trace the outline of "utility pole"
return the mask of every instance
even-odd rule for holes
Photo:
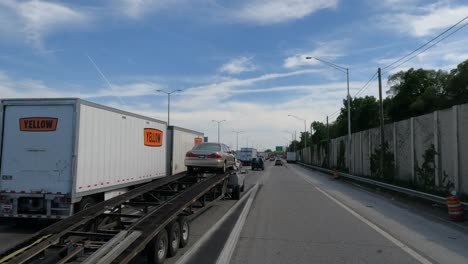
[[[326,119],[327,135],[327,166],[330,166],[330,141],[329,124],[329,118],[327,115]]]
[[[351,172],[351,158],[352,160],[351,151],[352,138],[351,133],[351,100],[349,84],[349,69],[347,68],[346,67],[347,85],[347,90],[348,98],[347,102],[348,110],[348,169],[350,174]]]
[[[218,128],[218,143],[220,143],[220,123],[227,121],[225,120],[212,120],[212,122],[217,122]]]
[[[308,135],[307,131],[306,120],[304,120],[304,134],[305,144],[305,148],[307,148],[307,133]]]
[[[381,147],[380,154],[380,165],[382,178],[384,174],[383,169],[384,171],[384,116],[383,107],[382,92],[381,73],[381,68],[378,68],[378,75],[379,95],[379,99],[380,125],[380,143]]]

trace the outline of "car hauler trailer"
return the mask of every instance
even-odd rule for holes
[[[54,224],[38,232],[31,237],[0,253],[0,263],[18,264],[23,263],[129,263],[147,257],[147,263],[163,263],[165,258],[174,256],[179,248],[187,245],[190,235],[190,228],[188,219],[204,211],[214,202],[225,197],[229,173],[211,174],[191,174],[182,173],[169,177],[162,178],[140,186],[123,194],[102,202]]]
[[[126,192],[133,186],[166,176],[166,123],[162,121],[77,99],[12,99],[2,100],[0,117],[2,121],[0,177],[0,217],[47,218],[58,219],[67,217],[96,203]]]

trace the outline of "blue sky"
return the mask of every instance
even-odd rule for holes
[[[247,131],[240,135],[240,144],[245,146],[246,142],[260,148],[284,145],[291,136],[286,131],[303,130],[303,123],[287,116],[291,114],[304,118],[308,121],[323,120],[339,108],[346,93],[345,75],[317,61],[303,59],[307,55],[319,57],[350,68],[351,95],[361,88],[379,67],[383,67],[425,42],[468,14],[468,2],[461,0],[383,0],[379,1],[365,0],[240,0],[236,1],[206,0],[164,0],[38,1],[0,0],[0,97],[76,97],[166,120],[166,96],[153,92],[158,89],[170,90],[183,89],[182,93],[174,94],[171,108],[172,124],[205,132],[211,140],[216,140],[216,126],[212,119],[227,119],[222,125],[222,141],[235,148],[235,130]],[[392,71],[404,70],[413,67],[451,69],[468,57],[468,34],[465,28],[435,47]],[[378,95],[377,87],[374,81],[362,95]],[[100,69],[109,83],[99,74]]]

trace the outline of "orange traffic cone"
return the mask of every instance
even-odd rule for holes
[[[463,212],[463,208],[461,204],[460,200],[456,194],[456,191],[452,191],[450,196],[448,197],[447,198],[448,216],[450,220],[458,221],[462,221],[464,219]]]

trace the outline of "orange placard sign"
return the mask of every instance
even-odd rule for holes
[[[201,138],[195,138],[194,141],[195,145],[201,143],[202,143],[203,139]]]
[[[144,145],[147,146],[154,147],[158,147],[162,146],[163,138],[163,132],[160,130],[155,129],[151,128],[145,128],[144,131]]]
[[[55,131],[57,127],[58,119],[59,118],[41,117],[32,117],[28,118],[21,118],[19,119],[19,123],[20,131],[38,132],[42,132]]]

